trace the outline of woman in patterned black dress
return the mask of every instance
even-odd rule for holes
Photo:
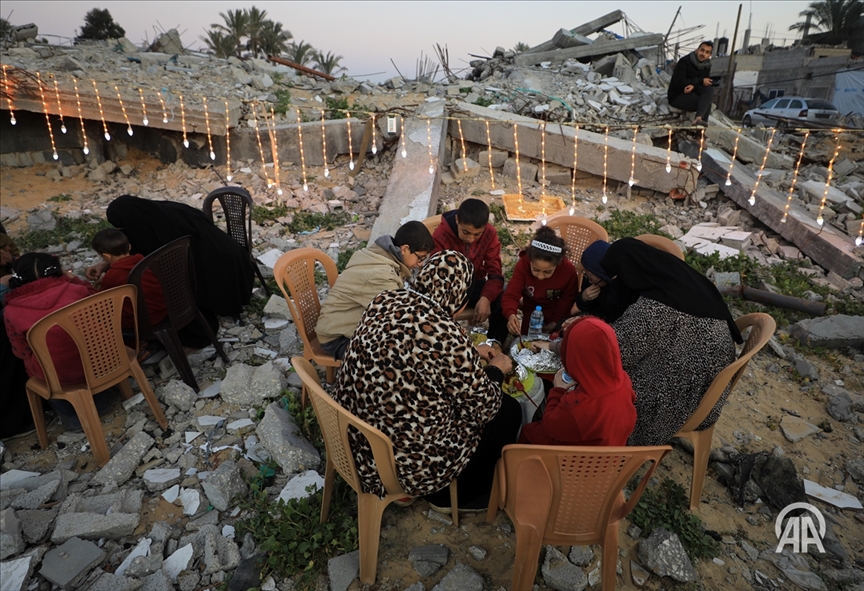
[[[621,349],[623,367],[631,378],[636,395],[637,423],[627,445],[635,446],[665,444],[684,424],[696,409],[715,376],[735,358],[735,342],[741,343],[742,339],[729,310],[713,283],[682,260],[633,238],[625,238],[612,243],[600,261],[602,267],[618,288],[631,291],[636,299],[613,324]],[[716,422],[728,393],[724,394],[698,430],[706,429]]]

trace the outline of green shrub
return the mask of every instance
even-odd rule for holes
[[[634,237],[644,234],[655,234],[670,237],[659,230],[662,223],[657,217],[652,214],[640,214],[627,210],[610,210],[611,217],[604,221],[598,223],[606,230],[609,235],[610,241],[626,237]]]
[[[285,115],[291,106],[291,94],[289,89],[285,88],[282,88],[275,90],[274,94],[276,98],[276,104],[274,107],[274,112]]]
[[[322,213],[303,211],[295,211],[292,222],[287,226],[287,230],[294,234],[317,229],[322,230],[332,230],[337,227],[349,223],[351,219],[351,215],[346,212],[328,213]]]
[[[95,234],[104,229],[113,227],[106,219],[92,215],[86,215],[76,219],[62,216],[56,218],[57,224],[54,230],[41,230],[26,232],[14,240],[16,244],[22,253],[37,251],[53,246],[67,243],[77,239],[82,241],[85,245],[89,246]]]
[[[272,221],[285,216],[288,214],[288,209],[286,205],[282,204],[278,204],[273,206],[264,206],[254,205],[252,211],[252,219],[256,224],[261,225],[266,221]]]

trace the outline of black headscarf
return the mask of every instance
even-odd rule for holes
[[[727,321],[733,338],[738,343],[744,342],[724,300],[712,282],[685,262],[673,255],[633,238],[623,238],[611,244],[600,263],[609,275],[624,283],[626,287],[637,292],[642,296],[652,299],[686,314],[702,318],[711,318]]]
[[[129,239],[132,253],[147,255],[166,244],[187,235],[191,236],[191,248],[197,286],[196,299],[199,308],[202,312],[225,316],[239,316],[243,306],[249,303],[254,279],[254,269],[247,251],[232,238],[209,221],[203,212],[185,204],[165,201],[153,201],[128,195],[124,195],[115,199],[108,207],[106,214],[109,222],[124,233]]]

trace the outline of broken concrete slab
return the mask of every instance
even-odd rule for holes
[[[735,129],[710,125],[706,130],[706,139],[713,145],[731,153],[734,149],[736,138],[738,136],[738,146],[736,156],[737,160],[748,163],[754,163],[760,166],[763,161],[767,145],[752,138],[744,131],[739,135]],[[790,157],[772,150],[768,153],[767,168],[785,169],[794,169],[795,161]]]
[[[785,414],[781,420],[780,427],[787,440],[793,443],[797,443],[809,436],[822,431],[819,427],[808,422],[801,418]]]
[[[466,140],[483,145],[487,144],[485,120],[489,121],[492,147],[514,152],[513,123],[518,125],[517,133],[521,156],[541,160],[542,123],[530,118],[490,109],[476,105],[465,105],[463,109],[471,114],[472,120],[462,119],[463,134]],[[695,191],[697,178],[699,174],[694,165],[694,161],[680,153],[674,152],[670,154],[671,173],[666,172],[667,150],[657,147],[637,144],[635,178],[639,179],[638,186],[667,194],[676,188],[689,194]],[[546,126],[546,162],[573,169],[575,129],[568,126]],[[578,134],[578,170],[602,176],[604,172],[604,153],[606,146],[604,135],[579,129]],[[630,177],[632,142],[609,136],[606,169],[608,178],[626,183]],[[454,127],[450,133],[459,133]]]
[[[12,508],[0,511],[0,560],[4,560],[21,552],[25,549],[25,543],[22,534],[22,527],[16,513]]]
[[[118,539],[132,534],[138,525],[140,518],[139,514],[116,513],[105,515],[94,513],[65,513],[58,516],[54,530],[51,536],[51,541],[56,544],[62,543],[74,537],[78,537],[86,539],[97,539],[101,538]]]
[[[202,487],[206,496],[215,509],[226,512],[234,498],[245,494],[247,488],[237,465],[232,460],[227,460],[203,482]]]
[[[724,194],[785,239],[794,244],[817,264],[847,279],[857,276],[864,266],[864,259],[855,249],[853,240],[828,225],[820,226],[813,217],[793,205],[784,224],[782,220],[788,198],[762,184],[757,188],[755,205],[750,205],[749,200],[757,177],[743,166],[733,166],[730,186],[725,183],[732,157],[722,151],[712,147],[704,150],[702,155],[703,167],[702,174],[720,186]],[[686,154],[698,155],[698,146],[684,141],[682,149]]]
[[[303,437],[292,416],[276,403],[271,403],[266,409],[264,417],[257,427],[256,432],[262,444],[286,473],[290,474],[309,469],[315,469],[319,466],[321,459],[319,453],[310,442]]]
[[[593,40],[583,35],[562,28],[553,35],[552,41],[555,46],[559,48],[573,47],[593,44]]]
[[[103,485],[111,482],[119,486],[131,477],[144,455],[156,441],[144,431],[140,431],[128,441],[125,446],[92,478],[92,483]]]
[[[624,18],[624,13],[620,10],[616,10],[590,21],[570,30],[574,35],[581,35],[586,36],[597,32],[618,22]],[[526,50],[524,54],[538,53],[553,50],[557,47],[552,39],[539,45]]]
[[[516,56],[514,63],[518,66],[529,66],[547,62],[559,63],[569,59],[575,59],[612,54],[636,48],[655,46],[663,43],[665,37],[661,34],[647,34],[638,36],[632,36],[627,39],[595,41],[593,44],[566,48],[557,48],[553,50],[534,53],[526,53]]]
[[[25,556],[14,560],[0,562],[0,581],[2,581],[4,589],[10,591],[21,591],[29,575],[30,567],[33,557],[31,556]]]
[[[45,554],[39,574],[49,581],[67,590],[72,589],[105,557],[105,552],[91,542],[76,538],[72,538]]]
[[[803,320],[791,326],[790,333],[801,343],[809,346],[831,348],[842,348],[849,347],[858,348],[864,345],[864,316],[851,316],[842,314],[819,318],[812,318]]]

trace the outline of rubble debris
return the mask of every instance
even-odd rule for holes
[[[833,315],[828,317],[819,319],[805,319],[793,325],[790,329],[791,334],[802,344],[815,347],[838,348],[850,347],[859,348],[864,344],[864,316]]]
[[[513,61],[520,66],[527,66],[539,64],[546,61],[559,62],[569,59],[574,59],[607,55],[632,49],[657,46],[663,43],[665,37],[661,34],[647,34],[618,40],[598,40],[591,44],[557,49],[540,53],[524,54],[517,56]]]

